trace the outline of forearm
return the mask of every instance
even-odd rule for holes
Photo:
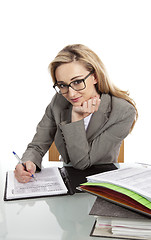
[[[78,121],[73,123],[64,124],[60,124],[60,126],[63,136],[66,146],[69,157],[72,164],[75,168],[83,169],[89,167],[90,163],[89,162],[89,152],[90,148],[89,144],[87,140],[86,133],[83,120]]]
[[[31,161],[39,168],[37,169],[41,169],[41,164],[43,156],[40,154],[40,152],[35,149],[34,146],[32,147],[27,147],[27,148],[23,155],[21,160],[24,162],[26,162],[30,160]]]
[[[71,162],[74,167],[80,169],[84,169],[96,164],[99,164],[107,162],[115,162],[117,157],[116,151],[117,153],[120,146],[121,139],[117,138],[114,139],[107,134],[108,133],[103,133],[97,137],[89,143],[87,139],[85,130],[82,121],[80,121],[73,124],[67,124],[63,126],[62,125],[62,130],[66,144],[67,151]],[[115,153],[110,154],[114,148],[115,149]],[[118,149],[115,148],[118,147]]]
[[[84,126],[83,120],[71,123],[65,124],[61,124],[60,126],[66,146],[70,160],[72,164],[75,168],[84,169],[91,166],[91,165],[112,162],[116,162],[118,157],[120,145],[122,141],[128,134],[135,117],[135,113],[133,109],[129,110],[125,115],[120,118],[114,123],[111,121],[106,124],[102,129],[98,129],[98,131],[94,133],[90,140],[87,135]]]
[[[76,122],[76,126],[72,124],[63,125],[62,130],[66,144],[66,146],[70,160],[73,166],[74,167],[82,170],[94,165],[106,163],[116,162],[118,156],[120,145],[122,141],[122,138],[119,138],[115,136],[110,135],[106,131],[102,133],[98,136],[94,138],[91,142],[88,142],[86,135],[85,129],[80,122]]]
[[[38,167],[39,168],[41,168],[41,165],[42,159],[45,154],[49,149],[54,139],[54,137],[56,130],[56,124],[51,113],[51,107],[49,104],[44,115],[42,119],[39,123],[36,130],[36,134],[35,134],[31,143],[29,143],[25,152],[22,157],[22,161],[25,162],[30,160],[31,161],[35,163]]]

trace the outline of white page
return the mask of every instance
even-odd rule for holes
[[[30,197],[48,195],[55,195],[67,193],[67,189],[63,181],[58,168],[56,167],[53,167],[49,168],[45,168],[41,170],[41,172],[35,174],[35,175],[37,182],[33,179],[31,179],[31,181],[27,183],[20,183],[15,179],[13,171],[8,172],[7,194],[7,199],[18,198]]]
[[[105,182],[114,184],[118,186],[124,187],[133,191],[145,197],[150,201],[151,201],[151,168],[147,169],[148,168],[141,168],[127,167],[129,168],[124,168],[107,172],[102,173],[87,177],[87,180],[90,182]]]
[[[112,218],[112,224],[111,222],[112,227],[116,227],[120,226],[121,227],[133,228],[139,230],[139,229],[150,230],[151,232],[151,221],[149,218],[148,220],[132,219],[134,220],[130,219],[117,218]]]
[[[140,229],[147,229],[151,230],[151,219],[132,219],[128,218],[114,217],[99,216],[98,218],[97,216],[97,220],[96,227],[98,227],[102,225],[108,225],[114,227],[126,227]]]
[[[150,230],[138,229],[140,230],[132,228],[118,227],[113,227],[112,230],[113,235],[129,236],[142,237],[150,237],[148,240],[151,239],[151,235],[151,231]]]

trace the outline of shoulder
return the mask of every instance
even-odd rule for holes
[[[134,107],[131,103],[124,99],[113,96],[112,97],[112,109],[115,111],[120,111],[118,110],[125,112],[125,111],[129,111],[130,110],[135,112],[135,108]]]
[[[126,100],[121,98],[116,97],[109,94],[102,94],[101,99],[101,108],[103,108],[103,110],[110,112],[115,112],[115,113],[119,112],[123,112],[131,110],[135,112],[135,109],[133,105]]]
[[[114,115],[114,118],[119,119],[119,118],[121,119],[126,118],[130,116],[133,116],[134,118],[136,111],[135,113],[135,109],[134,107],[131,103],[124,99],[113,96],[110,98],[112,99],[111,104],[111,114],[112,118]]]
[[[107,120],[106,123],[101,131],[103,131],[112,127],[110,130],[112,134],[110,135],[121,136],[122,133],[124,137],[125,136],[128,134],[134,121],[136,117],[135,107],[132,104],[125,100],[124,99],[109,95],[108,93],[106,97],[106,101],[108,98],[108,110],[109,110],[106,115],[107,116]],[[115,133],[114,131],[115,129]]]
[[[107,115],[110,120],[111,121],[116,122],[114,121],[119,121],[126,118],[131,116],[133,119],[135,116],[135,109],[133,105],[126,100],[121,98],[116,97],[109,94],[102,94],[101,99],[102,100],[101,107],[101,111],[102,111]]]

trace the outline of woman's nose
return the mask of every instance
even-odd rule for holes
[[[73,88],[69,87],[68,95],[70,96],[74,96],[76,93],[76,92]]]

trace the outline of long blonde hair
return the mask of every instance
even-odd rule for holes
[[[49,70],[51,74],[53,82],[55,83],[57,81],[55,75],[56,68],[65,63],[69,63],[74,61],[78,61],[85,66],[85,68],[89,71],[94,71],[95,77],[97,78],[97,82],[96,87],[98,92],[109,94],[114,96],[120,98],[124,99],[134,106],[136,112],[136,116],[130,131],[132,131],[133,128],[138,117],[138,113],[135,102],[129,97],[129,93],[128,91],[124,91],[118,88],[112,83],[111,83],[104,65],[101,60],[92,50],[85,46],[81,44],[72,44],[74,45],[69,45],[62,49],[55,58],[49,65]]]

